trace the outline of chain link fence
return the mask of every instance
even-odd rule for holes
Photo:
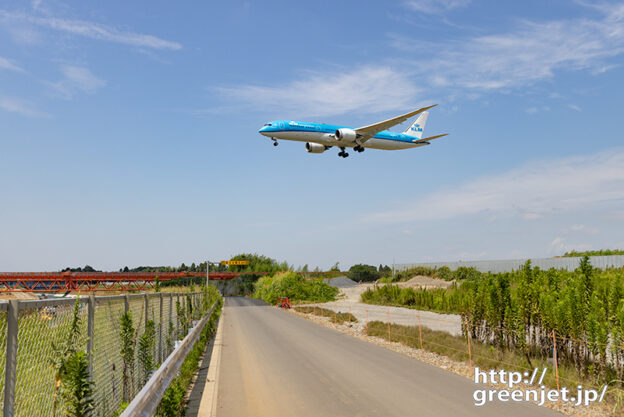
[[[128,370],[127,391],[131,400],[141,389],[145,374],[139,356],[138,342],[145,331],[147,320],[153,321],[155,331],[151,354],[156,369],[175,348],[175,342],[183,338],[187,332],[209,307],[208,292],[195,292],[191,293],[155,293],[97,297],[93,296],[79,297],[78,302],[78,327],[80,336],[76,347],[89,355],[89,372],[94,388],[95,417],[110,417],[118,411],[123,399],[123,369],[121,329],[121,318],[126,312],[130,313],[134,330],[134,366]],[[54,351],[65,347],[73,323],[76,299],[59,299],[19,301],[15,300],[0,304],[0,381],[1,417],[59,416],[64,415],[65,405],[58,389]]]

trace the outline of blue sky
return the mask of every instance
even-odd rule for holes
[[[420,0],[389,2],[236,2],[8,1],[0,6],[0,271],[55,270],[68,266],[89,264],[105,270],[148,264],[175,264],[224,259],[241,252],[257,252],[298,265],[328,267],[338,260],[343,268],[355,264],[554,256],[572,249],[624,247],[624,151],[621,128],[624,87],[624,5],[610,2]],[[333,149],[321,155],[307,154],[302,143],[284,141],[276,148],[256,130],[269,119],[294,119],[358,126],[373,123],[433,102],[440,104],[430,115],[425,134],[451,133],[428,147],[392,152],[369,150],[342,160]]]

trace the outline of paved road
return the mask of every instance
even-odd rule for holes
[[[472,397],[475,386],[470,380],[381,347],[335,331],[254,300],[243,298],[227,298],[223,318],[223,341],[217,403],[217,417],[338,416],[458,416],[561,416],[553,411],[524,403],[496,403],[481,407],[474,407]]]

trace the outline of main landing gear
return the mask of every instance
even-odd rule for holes
[[[273,146],[278,146],[278,143],[276,139],[275,138],[271,138],[273,142]]]
[[[338,153],[338,156],[341,157],[345,158],[349,156],[350,155],[346,152],[345,151],[345,147],[340,147],[341,151],[341,152]]]
[[[359,145],[358,145],[353,148],[354,150],[355,151],[359,153],[363,152],[366,149]]]

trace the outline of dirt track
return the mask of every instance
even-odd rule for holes
[[[341,289],[341,297],[338,301],[318,304],[312,304],[338,312],[351,312],[359,321],[358,326],[362,326],[368,321],[380,321],[412,326],[417,326],[419,319],[422,326],[435,330],[445,331],[453,335],[461,335],[461,319],[459,315],[443,314],[413,309],[366,304],[360,301],[360,295],[369,288],[373,288],[376,284],[360,284],[354,287]],[[450,282],[424,277],[415,277],[406,282],[399,283],[399,286],[416,288],[420,287],[433,288],[447,287],[452,284]]]

